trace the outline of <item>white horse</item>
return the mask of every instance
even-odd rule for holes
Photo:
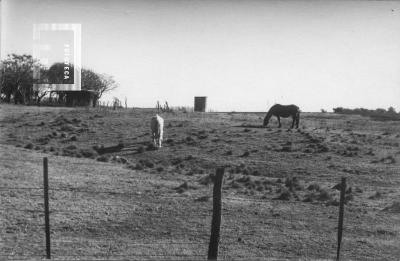
[[[160,149],[162,145],[163,135],[164,119],[157,114],[153,117],[151,119],[151,130],[153,142],[155,147],[157,147],[157,145]]]

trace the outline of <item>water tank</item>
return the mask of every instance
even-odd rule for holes
[[[205,112],[206,110],[206,103],[207,97],[203,96],[201,97],[194,97],[194,111],[197,112]]]

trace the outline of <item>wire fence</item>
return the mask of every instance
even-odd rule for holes
[[[210,224],[214,223],[213,210],[210,202],[201,202],[201,207],[193,206],[193,200],[184,195],[139,195],[133,192],[91,189],[79,187],[47,187],[50,198],[50,207],[47,214],[44,210],[43,198],[45,197],[46,186],[38,187],[24,185],[18,187],[0,186],[0,193],[25,191],[30,202],[24,206],[24,202],[3,202],[0,211],[9,216],[2,228],[4,236],[0,240],[1,249],[0,259],[5,258],[11,260],[26,260],[35,257],[39,258],[50,257],[50,250],[52,259],[117,260],[147,260],[204,260],[207,256],[207,247],[210,241]],[[268,245],[262,246],[258,245],[256,251],[240,251],[243,245],[252,245],[245,237],[254,238],[270,234],[269,226],[275,226],[281,217],[270,212],[263,224],[245,224],[250,213],[242,213],[237,210],[223,207],[224,205],[238,202],[254,204],[256,215],[268,215],[260,210],[261,207],[272,203],[261,198],[245,198],[227,195],[222,197],[222,223],[217,245],[217,254],[219,242],[219,258],[234,257],[235,260],[244,260],[265,258]],[[83,198],[95,198],[100,195],[130,198],[122,204],[83,205],[80,203],[76,205],[69,199],[57,198],[57,209],[52,204],[52,196],[58,193],[67,193]],[[293,219],[297,217],[292,204],[304,204],[300,202],[291,202],[292,209],[286,212],[289,224],[293,223]],[[48,228],[52,243],[46,241],[44,230]],[[44,220],[46,214],[50,220],[48,225]],[[339,245],[341,241],[341,234],[338,238]],[[238,250],[230,253],[236,246]],[[338,247],[338,258],[341,254]],[[98,204],[99,200],[92,202]]]

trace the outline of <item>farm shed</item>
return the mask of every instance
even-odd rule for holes
[[[205,96],[199,96],[194,98],[194,111],[199,112],[205,112],[206,110],[206,103],[207,97]]]
[[[63,105],[72,107],[77,106],[91,106],[95,107],[97,103],[97,94],[95,91],[87,90],[81,90],[79,91],[55,91],[51,93],[57,93],[59,103],[63,104]]]

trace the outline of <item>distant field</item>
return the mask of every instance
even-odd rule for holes
[[[150,110],[132,109],[108,110],[76,108],[28,107],[0,104],[0,235],[0,259],[35,258],[39,259],[44,256],[43,201],[42,190],[33,189],[42,187],[42,157],[49,157],[50,201],[53,248],[52,253],[55,258],[88,260],[92,259],[141,260],[145,258],[168,260],[206,259],[211,222],[213,173],[218,166],[225,166],[220,257],[227,260],[279,258],[288,259],[334,259],[336,252],[336,235],[339,192],[332,188],[345,176],[351,189],[347,194],[345,210],[345,225],[342,253],[343,260],[397,260],[400,256],[400,122],[383,122],[360,116],[325,113],[301,113],[300,129],[287,131],[291,120],[283,118],[281,130],[273,118],[268,128],[261,128],[264,113],[163,113],[165,124],[164,147],[156,151],[151,145],[149,119],[155,112]]]

